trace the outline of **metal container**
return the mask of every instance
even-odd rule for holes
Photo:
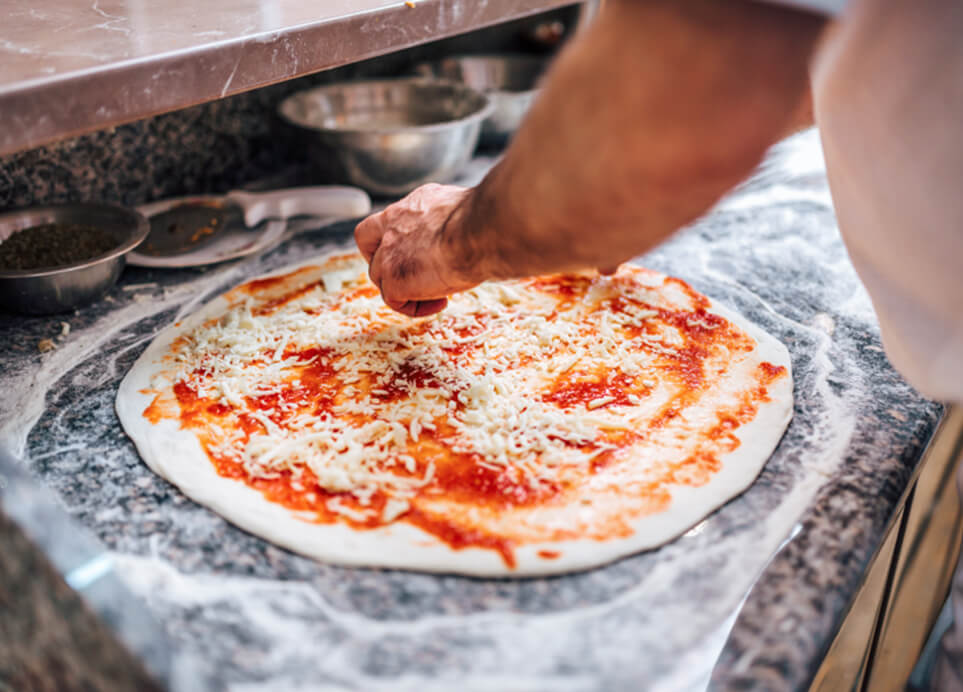
[[[482,120],[492,111],[492,105],[485,95],[462,84],[432,79],[407,78],[403,79],[354,82],[323,86],[294,94],[279,104],[279,116],[298,129],[311,151],[315,162],[328,182],[350,183],[361,187],[375,195],[400,196],[427,182],[447,182],[454,178],[469,160],[477,144]]]
[[[30,228],[52,223],[75,224],[98,227],[112,235],[116,241],[116,247],[108,252],[86,261],[55,268],[32,270],[0,270],[0,308],[9,311],[30,314],[49,314],[64,311],[94,301],[105,293],[117,280],[123,268],[126,254],[145,238],[149,229],[146,219],[136,211],[124,207],[102,204],[62,204],[24,209],[0,214],[0,244],[17,231],[29,233]]]
[[[419,64],[415,69],[418,74],[457,81],[489,95],[495,108],[482,124],[481,141],[482,146],[503,146],[519,126],[537,95],[537,83],[550,61],[547,57],[515,54],[452,56],[436,62]]]

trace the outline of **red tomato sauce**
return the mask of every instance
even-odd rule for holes
[[[318,523],[342,522],[360,530],[382,526],[381,511],[389,497],[377,491],[364,506],[350,493],[331,493],[321,488],[311,470],[305,467],[296,479],[288,470],[268,479],[251,477],[240,462],[212,451],[211,423],[242,428],[245,442],[250,435],[264,431],[264,425],[252,413],[265,411],[275,424],[283,426],[288,415],[329,413],[344,386],[327,349],[285,350],[284,358],[297,356],[300,361],[287,391],[245,399],[246,412],[198,396],[196,385],[183,381],[174,384],[175,409],[182,426],[195,432],[220,476],[239,480],[262,493],[267,500],[314,517]],[[396,519],[418,527],[457,550],[471,547],[495,550],[509,567],[514,567],[518,538],[479,528],[461,517],[432,510],[431,500],[441,498],[496,513],[523,507],[549,506],[555,503],[578,502],[579,479],[530,481],[514,477],[511,472],[480,465],[476,455],[454,452],[445,441],[454,431],[442,420],[436,420],[436,431],[423,430],[417,442],[409,439],[407,452],[418,461],[411,476],[423,478],[430,462],[434,469],[433,479],[410,500],[410,509]],[[661,350],[660,376],[675,381],[681,390],[650,423],[650,431],[660,428],[682,413],[705,386],[704,363],[716,349],[751,350],[754,342],[722,318],[706,312],[709,302],[681,281],[669,279],[690,296],[695,311],[668,310],[637,303],[640,307],[656,310],[657,317],[626,335],[630,339],[669,325],[681,333],[683,345]],[[668,468],[662,478],[643,487],[645,514],[662,511],[670,505],[672,484],[703,486],[721,467],[720,458],[740,445],[733,431],[754,417],[760,403],[768,400],[768,384],[787,374],[785,368],[762,362],[757,369],[757,386],[746,391],[738,408],[717,412],[718,423],[707,430],[697,452]],[[559,377],[541,398],[565,410],[611,396],[606,406],[631,406],[630,394],[641,398],[652,394],[649,385],[623,373],[602,373],[594,379],[569,373]],[[383,400],[399,400],[408,396],[409,390],[442,387],[435,375],[413,363],[405,361],[395,379],[383,386],[368,381],[368,387],[384,391],[371,394]],[[535,278],[530,285],[568,301],[578,299],[592,286],[593,278],[579,276]],[[592,475],[620,461],[619,450],[637,444],[648,432],[610,434],[606,441],[616,447],[597,456],[583,473]],[[143,415],[153,422],[171,417],[171,404],[158,395]],[[327,502],[335,497],[346,508],[371,512],[371,518],[361,522],[329,509]],[[278,287],[286,276],[250,282],[243,289],[253,294]],[[624,311],[630,299],[618,295],[598,309]],[[475,344],[447,346],[448,357],[470,355]],[[459,336],[473,336],[483,333],[485,325],[481,322]],[[544,559],[557,559],[559,551],[543,550],[537,554]],[[196,382],[210,375],[202,367],[193,374]],[[613,528],[606,538],[625,534],[626,528]],[[431,329],[427,321],[412,326],[412,331]],[[296,296],[275,296],[276,306]],[[391,469],[401,475],[409,474],[400,465]],[[368,295],[374,288],[364,287],[358,295]],[[639,339],[637,348],[646,348],[646,340]]]
[[[511,478],[507,472],[477,465],[470,455],[453,455],[437,466],[434,484],[447,497],[479,505],[485,505],[505,508],[540,504],[558,495],[562,488],[557,482],[545,481],[519,483]]]
[[[595,279],[593,277],[578,275],[561,275],[540,277],[533,279],[529,285],[543,292],[571,298],[580,297],[584,295]]]
[[[294,276],[316,270],[316,267],[306,266],[291,272],[276,276],[253,280],[247,282],[238,289],[253,296],[262,296],[267,292],[280,288],[291,281]]]
[[[638,394],[634,378],[624,374],[612,375],[597,381],[578,381],[570,382],[564,378],[559,378],[555,383],[550,391],[542,397],[544,401],[552,403],[564,409],[568,409],[577,406],[586,406],[596,400],[608,398],[613,400],[598,407],[605,408],[610,406],[631,405],[629,394]],[[640,392],[644,395],[646,388],[642,387]]]

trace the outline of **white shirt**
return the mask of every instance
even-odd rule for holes
[[[945,401],[963,402],[963,133],[963,2],[952,0],[855,0],[821,49],[814,71],[814,100],[837,217],[852,260],[874,302],[889,360],[924,394]]]
[[[963,0],[784,0],[774,3],[831,14],[845,11],[818,51],[813,72],[813,90],[816,121],[820,131],[837,218],[853,264],[871,295],[881,326],[884,346],[891,362],[921,393],[942,401],[963,402],[963,72]]]

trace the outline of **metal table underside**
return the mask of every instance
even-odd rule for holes
[[[28,149],[59,139],[193,105],[475,29],[573,3],[560,0],[276,0],[175,0],[159,3],[146,0],[43,0],[29,3],[8,3],[0,29],[0,108],[5,126],[0,129],[0,155]]]

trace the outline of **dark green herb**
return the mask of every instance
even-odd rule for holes
[[[90,260],[117,247],[118,243],[114,236],[101,228],[87,225],[55,223],[32,227],[15,232],[0,244],[0,270],[34,270],[60,267]]]

